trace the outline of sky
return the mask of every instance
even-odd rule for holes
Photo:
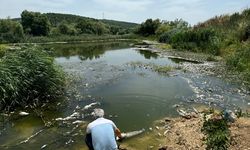
[[[178,18],[181,18],[186,21],[193,25],[206,20],[217,15],[226,14],[230,14],[234,12],[239,12],[245,9],[250,7],[250,0],[0,0],[0,18],[5,18],[9,17],[14,18],[20,17],[20,15],[23,10],[36,11],[44,13],[51,12],[72,14],[101,19],[103,18],[108,19],[124,21],[140,23],[144,21],[149,18],[165,20],[174,20]]]

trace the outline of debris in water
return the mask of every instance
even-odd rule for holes
[[[177,108],[181,106],[177,104],[176,104],[172,106],[174,107],[172,108]]]
[[[235,122],[235,121],[237,117],[233,111],[229,110],[225,110],[224,112],[223,110],[223,117],[227,120],[231,122]]]
[[[70,140],[65,143],[67,145],[74,142],[71,138]]]
[[[20,113],[19,111],[19,115],[22,116],[28,116],[29,114],[29,113],[21,111]]]
[[[46,143],[45,145],[44,145],[40,148],[43,149],[47,147]]]
[[[44,130],[41,130],[37,132],[29,137],[25,140],[20,142],[19,144],[27,143],[29,140],[35,137],[43,131]]]
[[[79,104],[78,106],[77,104],[76,109],[80,109]]]

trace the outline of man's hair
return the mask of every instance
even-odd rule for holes
[[[95,116],[93,117],[100,118],[104,117],[104,110],[99,108],[95,108],[97,109],[94,109],[93,115]]]

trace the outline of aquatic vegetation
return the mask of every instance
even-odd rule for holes
[[[173,67],[166,65],[168,66],[154,66],[154,70],[159,73],[167,73],[171,71],[172,71]]]
[[[53,58],[48,55],[45,51],[39,48],[35,47],[27,47],[16,50],[8,50],[5,55],[5,56],[0,59],[0,96],[0,109],[5,109],[9,110],[14,108],[17,106],[23,107],[30,106],[36,106],[53,99],[59,96],[63,92],[65,80],[65,76],[63,71],[59,67],[54,64]]]

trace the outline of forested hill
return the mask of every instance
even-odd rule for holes
[[[113,20],[101,19],[103,20],[99,20],[106,24],[108,24],[112,26],[118,26],[124,28],[133,28],[137,26],[139,24],[129,22],[119,21]]]
[[[79,21],[81,20],[96,21],[100,21],[110,26],[115,26],[121,28],[133,28],[137,26],[139,24],[129,22],[119,21],[114,20],[100,19],[100,20],[92,18],[80,16],[78,15],[67,14],[53,13],[45,13],[45,14],[49,20],[52,26],[58,26],[61,22],[65,21],[70,24],[75,24]],[[20,18],[16,18],[12,20],[20,21],[22,19]]]

